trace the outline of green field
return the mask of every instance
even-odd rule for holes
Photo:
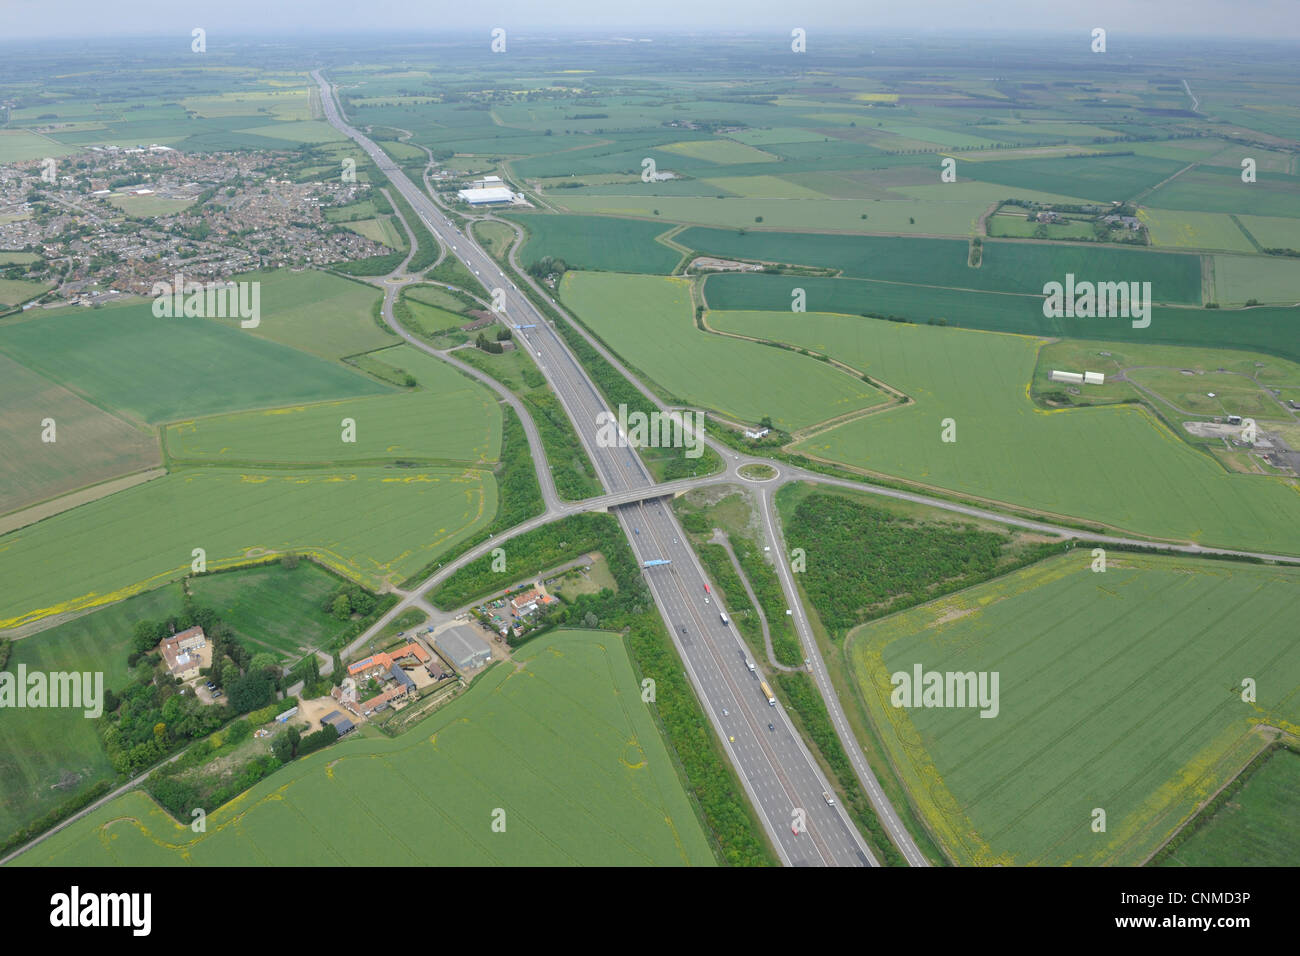
[[[0,352],[101,405],[153,424],[189,416],[386,392],[388,388],[347,369],[240,329],[205,320],[155,318],[148,303],[55,312],[0,327]]]
[[[0,130],[0,162],[5,164],[49,157],[59,157],[76,151],[75,149],[50,139],[43,135],[20,129]]]
[[[981,265],[977,268],[968,267],[969,244],[962,240],[760,232],[738,233],[726,230],[690,228],[675,236],[675,241],[703,253],[761,261],[834,268],[847,277],[985,291],[1026,293],[1040,296],[1047,281],[1065,281],[1066,272],[1091,281],[1150,281],[1155,301],[1199,305],[1201,280],[1199,256],[1166,254],[1096,245],[1059,245],[984,241]]]
[[[0,629],[58,613],[101,605],[150,588],[189,571],[193,548],[204,547],[209,570],[247,561],[266,551],[296,550],[371,587],[406,577],[490,522],[498,505],[493,476],[476,470],[424,467],[360,469],[343,473],[218,469],[185,470],[129,489],[0,537],[0,577],[6,585],[0,597]]]
[[[657,148],[673,153],[718,164],[731,164],[777,162],[777,157],[752,146],[726,139],[708,139],[666,144]]]
[[[170,424],[165,431],[168,453],[175,459],[219,462],[314,463],[389,460],[495,462],[500,452],[501,411],[493,393],[435,357],[407,344],[372,354],[383,363],[412,374],[420,385],[409,392],[230,414]],[[350,418],[356,423],[355,442],[343,442],[342,419]]]
[[[397,739],[353,738],[290,765],[210,815],[204,835],[179,826],[141,792],[126,794],[21,857],[20,865],[420,865],[712,865],[713,855],[638,688],[625,647],[616,634],[564,630],[533,641],[515,654],[521,666],[495,666],[466,694]],[[505,832],[492,831],[493,813],[505,810]]]
[[[1129,200],[1177,172],[1187,164],[1179,161],[1131,155],[1099,156],[1013,160],[961,164],[962,171],[972,178],[1013,188],[1021,187],[1081,197],[1088,200],[1105,202]]]
[[[1259,171],[1256,183],[1242,183],[1240,168],[1201,165],[1179,176],[1143,198],[1143,204],[1164,209],[1230,213],[1260,216],[1300,217],[1300,177],[1278,173]]]
[[[262,322],[254,329],[241,329],[238,319],[211,320],[250,335],[291,346],[326,359],[334,359],[399,343],[398,337],[372,316],[372,308],[382,294],[375,286],[306,268],[302,271],[284,270],[241,275],[237,279],[262,282]]]
[[[518,253],[519,262],[526,268],[546,256],[564,260],[570,268],[591,271],[668,274],[673,270],[681,258],[681,253],[655,241],[655,237],[671,228],[671,224],[597,216],[548,215],[535,213],[515,215],[508,217],[524,226],[528,234]]]
[[[774,199],[665,196],[651,197],[604,195],[551,196],[571,212],[643,217],[671,222],[746,228],[865,232],[924,234],[963,236],[974,234],[975,226],[988,204],[976,201],[941,202],[902,200],[864,203],[846,200]]]
[[[1154,209],[1141,207],[1137,217],[1146,225],[1153,245],[1160,247],[1180,247],[1202,249],[1225,250],[1247,253],[1256,252],[1253,245],[1228,214]]]
[[[60,708],[30,709],[7,709],[0,723],[0,839],[97,783],[114,776],[98,735],[95,722],[79,711]],[[145,593],[17,641],[7,669],[14,672],[21,663],[31,671],[103,671],[105,688],[121,689],[127,678],[127,662],[134,626],[140,620],[159,620],[181,611],[180,586],[172,586]]]
[[[153,435],[106,412],[0,354],[0,446],[5,452],[0,458],[0,514],[113,477],[157,465],[161,458]],[[43,421],[49,417],[55,421],[55,442],[42,442]]]
[[[1113,340],[1132,343],[1201,346],[1261,352],[1300,361],[1300,339],[1293,334],[1300,317],[1300,309],[1292,307],[1254,308],[1245,310],[1189,308],[1154,306],[1148,328],[1133,328],[1131,320],[1120,318],[1044,318],[1042,297],[908,285],[870,280],[758,274],[717,274],[705,279],[705,293],[709,309],[789,311],[793,288],[805,289],[807,310],[848,315],[896,316],[915,322],[1029,335]]]
[[[1300,259],[1273,257],[1219,256],[1213,259],[1216,298],[1223,305],[1241,305],[1251,298],[1263,303],[1294,305],[1300,303]]]
[[[357,220],[341,223],[344,228],[384,245],[393,250],[404,250],[406,246],[398,226],[394,225],[392,218],[386,216],[378,218]]]
[[[1300,649],[1292,615],[1300,570],[1110,553],[1105,574],[1091,572],[1091,551],[1080,550],[864,626],[850,638],[849,653],[856,682],[886,749],[937,838],[958,865],[1138,865],[1259,749],[1261,740],[1251,729],[1261,723],[1294,728],[1300,720]],[[920,665],[928,672],[999,672],[998,716],[983,720],[973,708],[891,707],[890,674]],[[1258,678],[1258,703],[1241,701],[1244,676]],[[1106,832],[1091,832],[1094,808],[1106,811]]]
[[[1300,865],[1300,837],[1294,824],[1300,815],[1300,756],[1295,751],[1283,749],[1277,751],[1252,773],[1239,790],[1199,830],[1161,862],[1162,866],[1183,867],[1254,866],[1293,867]]]
[[[1237,217],[1260,245],[1264,248],[1286,248],[1300,250],[1300,219],[1242,215]]]
[[[746,422],[757,422],[767,414],[784,429],[800,428],[877,404],[883,397],[874,387],[814,359],[752,343],[727,340],[701,332],[693,325],[688,281],[682,279],[566,272],[561,288],[566,303],[626,361],[636,366],[667,391],[662,397],[674,396]]]
[[[17,279],[0,279],[0,306],[15,306],[25,302],[39,295],[50,288],[50,283],[46,282]]]
[[[852,421],[799,443],[795,450],[928,485],[1061,515],[1102,522],[1131,532],[1219,546],[1300,553],[1300,492],[1279,479],[1229,474],[1215,461],[1182,442],[1139,406],[1051,410],[1037,408],[1027,396],[1040,342],[1031,338],[818,314],[709,313],[712,328],[789,343],[826,353],[913,397],[916,404]],[[950,417],[957,423],[956,442],[941,442],[941,422]]]
[[[1070,220],[1064,223],[1039,223],[1028,221],[1024,215],[1017,213],[1000,213],[987,219],[987,232],[990,237],[1019,238],[1045,238],[1055,240],[1090,240],[1094,235],[1094,229],[1090,221]]]
[[[269,651],[292,662],[314,647],[329,648],[332,641],[347,630],[349,622],[341,622],[323,609],[324,602],[339,588],[340,580],[311,562],[301,561],[290,571],[277,562],[238,571],[193,577],[190,583],[190,590],[197,604],[212,608],[252,652]]]

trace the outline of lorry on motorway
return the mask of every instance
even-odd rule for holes
[[[720,617],[721,621],[725,626],[729,623],[728,617],[724,611],[720,611]]]
[[[768,684],[764,681],[760,681],[760,688],[763,694],[767,699],[770,706],[775,706],[776,700]]]

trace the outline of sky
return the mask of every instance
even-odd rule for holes
[[[910,3],[874,0],[646,0],[640,4],[605,0],[496,0],[489,4],[448,3],[443,0],[77,0],[0,0],[0,39],[187,34],[195,27],[244,35],[367,32],[394,29],[412,33],[501,28],[548,32],[605,31],[633,28],[663,32],[789,30],[793,27],[879,34],[921,32],[1089,33],[1095,27],[1142,36],[1195,36],[1300,40],[1300,0],[1090,0],[1086,4],[1056,0],[922,0]]]

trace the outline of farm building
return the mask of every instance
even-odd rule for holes
[[[327,724],[334,726],[337,732],[339,737],[341,737],[355,729],[355,724],[339,711],[335,710],[325,715],[321,719],[322,725]]]
[[[1104,373],[1086,371],[1082,373],[1065,371],[1053,369],[1049,375],[1049,380],[1077,384],[1104,385]]]
[[[445,630],[434,638],[438,650],[457,667],[463,670],[471,669],[487,663],[491,657],[491,648],[474,631],[467,627],[453,627]]]

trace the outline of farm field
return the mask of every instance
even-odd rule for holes
[[[821,199],[831,198],[822,193],[784,177],[776,176],[743,176],[719,177],[695,181],[716,187],[717,192],[750,198],[801,199]]]
[[[77,151],[77,150],[40,134],[21,129],[0,129],[0,163],[12,163],[21,161],[63,156]]]
[[[95,722],[85,717],[83,711],[60,708],[28,709],[7,709],[0,723],[0,838],[6,836],[98,782],[115,776],[99,740]],[[127,678],[127,661],[135,624],[142,620],[158,620],[180,611],[182,603],[179,584],[147,592],[15,642],[8,669],[14,672],[21,663],[30,671],[54,671],[103,672],[105,688],[121,688]]]
[[[431,460],[482,463],[496,461],[500,450],[501,410],[492,392],[436,358],[407,344],[372,354],[383,363],[412,374],[420,385],[402,393],[237,413],[173,423],[164,430],[168,454],[177,459],[214,462],[317,463],[376,460]],[[355,422],[355,442],[344,443],[341,421],[349,417]]]
[[[862,232],[869,225],[872,232],[966,236],[974,234],[976,223],[988,204],[976,201],[932,202],[911,200],[873,201],[869,205],[845,200],[794,200],[668,196],[648,198],[607,195],[577,195],[554,200],[571,212],[631,216],[674,222],[741,228],[761,226],[765,229],[840,230],[847,232]],[[870,217],[866,222],[862,218],[864,212]]]
[[[0,597],[0,628],[12,627],[58,613],[101,605],[146,590],[190,570],[193,548],[203,547],[209,570],[247,561],[266,551],[296,550],[372,588],[390,579],[401,580],[492,520],[497,508],[497,488],[492,475],[476,470],[423,467],[409,469],[373,468],[337,473],[220,469],[180,471],[0,537],[0,577],[7,585]]]
[[[343,227],[372,240],[381,243],[394,250],[405,249],[405,244],[399,230],[390,217],[385,216],[380,218],[358,220],[341,223]]]
[[[162,319],[153,317],[149,302],[93,310],[59,311],[0,326],[0,352],[105,407],[153,424],[189,416],[386,392],[388,388],[350,370],[242,330],[199,319]],[[160,381],[154,370],[166,368],[168,375]]]
[[[1199,830],[1160,863],[1167,867],[1260,866],[1293,867],[1300,865],[1300,844],[1294,823],[1300,813],[1300,754],[1281,748],[1255,770],[1238,791]]]
[[[1012,213],[999,213],[988,218],[986,222],[987,234],[991,237],[1020,238],[1037,238],[1041,228],[1046,232],[1045,238],[1055,240],[1088,240],[1093,236],[1094,230],[1089,222],[1071,220],[1064,223],[1037,223],[1028,221],[1024,215]]]
[[[1225,250],[1250,254],[1256,251],[1249,239],[1227,214],[1156,209],[1141,207],[1138,211],[1138,218],[1146,225],[1153,245],[1160,247],[1180,247],[1202,249]]]
[[[588,631],[561,631],[539,638],[515,653],[522,667],[496,666],[465,694],[398,739],[352,738],[289,765],[209,816],[206,834],[193,834],[138,791],[122,796],[18,859],[17,865],[338,865],[713,865],[713,855],[647,709],[640,703],[628,655],[618,635]],[[493,809],[506,811],[506,832],[492,832]],[[575,785],[585,796],[573,800]],[[425,825],[410,823],[413,812]]]
[[[852,670],[871,720],[940,843],[959,865],[1139,865],[1206,799],[1243,766],[1263,743],[1251,728],[1262,723],[1294,727],[1299,718],[1300,656],[1290,615],[1300,570],[1108,552],[1105,574],[1091,572],[1092,552],[1082,549],[859,628],[847,641]],[[919,665],[927,671],[999,673],[999,711],[994,719],[981,719],[974,708],[892,707],[890,675]],[[1241,702],[1242,675],[1262,675],[1257,704]],[[1106,834],[1091,832],[1093,808],[1106,810]]]
[[[1200,305],[1200,263],[1199,256],[1155,253],[1096,245],[1061,245],[984,241],[980,268],[968,267],[969,244],[963,240],[750,232],[740,235],[733,231],[693,228],[676,235],[675,241],[701,252],[720,256],[841,269],[844,276],[932,286],[1042,295],[1043,284],[1052,280],[1063,282],[1068,271],[1081,280],[1133,280],[1151,281],[1156,301]]]
[[[1143,408],[1130,406],[1046,411],[1034,406],[1027,395],[1040,341],[1030,338],[810,313],[713,313],[708,316],[711,328],[788,343],[826,353],[911,396],[917,404],[849,422],[799,442],[796,451],[919,483],[1061,515],[1101,522],[1126,531],[1206,545],[1300,553],[1300,492],[1280,479],[1227,474],[1220,465],[1177,438]],[[941,421],[953,417],[957,427],[955,443],[941,442]]]
[[[301,561],[290,571],[277,561],[249,569],[192,577],[189,586],[196,604],[212,608],[252,652],[268,651],[287,662],[295,661],[312,647],[329,648],[332,641],[346,630],[349,622],[341,622],[323,609],[325,601],[339,588],[339,579],[309,561]]]
[[[1242,215],[1237,217],[1260,245],[1264,248],[1300,249],[1300,219],[1263,216]]]
[[[567,272],[560,286],[565,303],[625,360],[643,371],[666,390],[663,399],[671,395],[753,424],[767,416],[784,429],[794,429],[876,405],[884,400],[879,390],[815,359],[750,343],[727,340],[700,332],[693,324],[688,281],[683,279]]]
[[[1256,182],[1248,184],[1241,182],[1241,168],[1201,165],[1181,175],[1142,198],[1143,204],[1163,209],[1231,213],[1274,217],[1279,216],[1300,217],[1300,177],[1260,170]]]
[[[0,306],[15,306],[23,303],[39,295],[50,287],[50,283],[18,279],[0,279]]]
[[[372,308],[382,294],[378,287],[307,268],[298,272],[282,269],[269,272],[250,273],[235,277],[241,281],[261,281],[262,322],[254,329],[241,329],[238,319],[214,319],[210,321],[327,359],[333,359],[396,344],[400,339],[372,316]]]
[[[753,146],[727,139],[705,139],[661,145],[659,149],[716,164],[736,164],[776,162],[777,157]]]
[[[527,230],[527,236],[518,252],[518,261],[526,268],[546,256],[561,259],[573,270],[666,274],[672,272],[681,258],[679,252],[655,241],[655,237],[669,230],[672,224],[597,216],[581,216],[533,213],[508,216]]]
[[[1294,305],[1300,304],[1300,259],[1265,257],[1219,256],[1213,259],[1216,295],[1221,304],[1241,305],[1251,298],[1263,303]]]
[[[161,458],[156,439],[147,432],[105,412],[0,353],[0,406],[5,412],[0,418],[0,446],[5,452],[0,458],[0,514],[123,474],[157,465]],[[54,419],[54,442],[42,441],[43,423],[46,418]]]
[[[709,309],[734,311],[767,310],[788,314],[793,289],[805,289],[807,310],[848,315],[897,316],[919,324],[935,324],[1037,336],[1075,337],[1133,343],[1202,346],[1261,352],[1300,361],[1300,340],[1292,333],[1300,319],[1300,309],[1292,307],[1268,307],[1237,310],[1153,306],[1149,328],[1135,329],[1127,318],[1086,319],[1044,318],[1042,296],[966,291],[867,280],[755,274],[717,274],[704,279],[704,292]]]
[[[1154,186],[1175,173],[1186,164],[1178,161],[1131,155],[1098,155],[1076,157],[1014,160],[963,164],[962,171],[971,178],[1012,188],[1021,187],[1068,195],[1076,195],[1094,202],[1125,201]]]

